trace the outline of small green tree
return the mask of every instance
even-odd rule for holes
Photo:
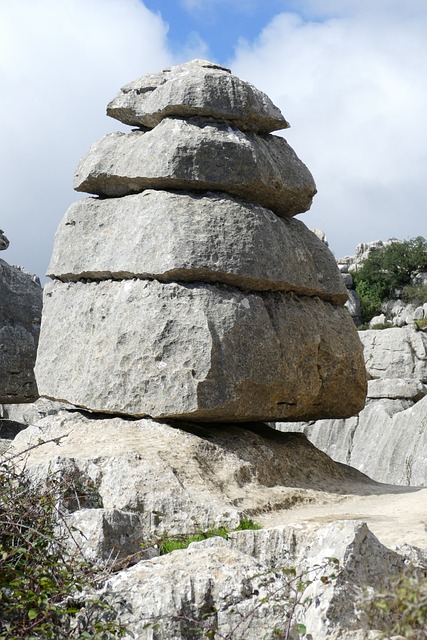
[[[391,243],[374,251],[369,255],[357,272],[353,273],[356,290],[361,300],[362,312],[362,323],[368,322],[374,315],[380,311],[382,302],[394,297],[396,290],[401,290],[411,282],[411,278],[419,271],[427,271],[427,242],[424,237],[419,236],[408,240],[400,241],[393,239]]]

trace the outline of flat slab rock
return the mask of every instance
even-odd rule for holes
[[[170,67],[158,73],[148,74],[124,86],[115,99],[110,102],[106,114],[126,124],[134,126],[155,127],[165,116],[179,116],[183,117],[206,116],[225,121],[240,129],[266,133],[289,126],[280,111],[272,102],[267,95],[257,89],[252,85],[231,74],[229,69],[207,61],[196,59],[181,65]]]
[[[168,423],[149,419],[131,420],[115,417],[96,416],[75,411],[62,411],[56,415],[46,417],[17,435],[10,450],[11,455],[22,453],[21,461],[33,478],[43,481],[48,477],[78,478],[82,496],[72,507],[72,512],[79,514],[79,524],[87,531],[99,518],[115,510],[120,530],[120,513],[139,520],[132,530],[137,534],[131,554],[139,550],[141,541],[166,534],[186,534],[216,526],[236,527],[242,517],[276,510],[318,500],[322,501],[329,491],[342,494],[377,492],[378,486],[362,474],[333,460],[310,444],[304,435],[279,433],[261,423],[237,424]],[[103,546],[107,559],[113,551],[105,539]],[[109,531],[104,529],[98,535],[108,537]],[[85,547],[89,552],[89,538]]]
[[[199,419],[211,421],[303,419],[351,416],[363,408],[366,391],[366,379],[360,340],[347,310],[316,298],[302,297],[281,293],[246,293],[225,286],[169,284],[136,280],[65,283],[55,281],[45,287],[44,311],[36,371],[40,395],[68,402],[94,411],[163,418]]]
[[[222,191],[270,209],[279,216],[291,216],[309,210],[316,188],[312,175],[283,138],[266,134],[245,133],[227,126],[197,121],[186,121],[167,117],[151,131],[134,131],[128,134],[119,132],[108,134],[92,145],[87,154],[80,163],[75,175],[74,186],[76,190],[108,197],[129,195],[149,188],[162,189],[208,191]]]
[[[0,259],[0,403],[10,403],[31,402],[37,398],[38,394],[33,370],[35,361],[40,327],[42,304],[42,287],[31,276],[16,267],[12,266]]]
[[[236,200],[224,194],[191,195],[146,189],[143,193],[120,198],[100,199],[90,198],[76,202],[70,207],[58,228],[48,275],[63,280],[93,279],[154,278],[163,282],[178,281],[218,282],[252,290],[276,290],[293,291],[306,295],[315,295],[338,304],[345,304],[347,293],[333,256],[325,244],[301,222],[292,218],[281,219],[267,209]]]

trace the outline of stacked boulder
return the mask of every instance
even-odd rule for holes
[[[58,229],[49,274],[54,281],[45,287],[45,302],[36,373],[40,394],[94,411],[143,417],[224,422],[234,421],[307,419],[351,416],[364,406],[366,379],[360,340],[346,308],[347,292],[330,250],[294,216],[308,210],[316,190],[312,175],[283,138],[270,134],[289,125],[267,96],[218,65],[197,60],[144,77],[125,86],[108,107],[107,114],[137,128],[129,133],[111,133],[94,144],[76,170],[75,189],[96,195],[71,205]]]

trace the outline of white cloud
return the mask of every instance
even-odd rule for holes
[[[106,106],[123,84],[149,71],[156,71],[173,62],[167,47],[167,29],[160,17],[153,14],[138,0],[15,0],[0,0],[0,83],[3,91],[0,105],[0,125],[2,144],[0,160],[0,182],[2,206],[0,224],[11,241],[10,249],[0,256],[11,263],[20,263],[41,275],[46,271],[55,229],[69,204],[78,197],[72,190],[72,177],[78,161],[92,142],[105,133],[121,126],[103,116]]]
[[[427,154],[425,149],[427,100],[427,4],[416,1],[400,2],[366,1],[344,3],[333,0],[327,3],[313,0],[304,3],[311,11],[326,4],[330,12],[345,6],[346,14],[308,23],[295,14],[284,13],[277,16],[264,30],[255,44],[240,43],[234,60],[229,63],[234,73],[247,79],[268,93],[293,125],[284,135],[313,173],[319,188],[311,212],[301,217],[308,225],[324,228],[336,254],[351,253],[358,242],[394,236],[402,238],[426,234],[425,221],[424,186],[427,169]]]
[[[254,44],[240,43],[231,70],[267,92],[289,118],[293,128],[283,133],[313,173],[319,189],[311,211],[301,217],[310,226],[324,228],[337,255],[352,252],[356,243],[378,238],[426,235],[424,193],[427,159],[425,147],[427,102],[427,3],[423,0],[295,0],[296,7],[304,10],[305,21],[295,14],[284,13],[273,19]],[[188,50],[173,60],[167,45],[167,24],[137,0],[0,0],[0,81],[2,89],[0,120],[2,151],[0,158],[0,184],[2,199],[0,226],[11,240],[10,248],[0,256],[11,263],[20,263],[41,275],[46,271],[56,226],[70,203],[78,197],[72,190],[72,176],[79,159],[98,137],[121,126],[104,116],[106,104],[123,84],[143,74],[190,57],[207,57],[206,44],[190,37]]]

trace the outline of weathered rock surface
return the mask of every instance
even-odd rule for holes
[[[69,511],[68,523],[77,529],[74,537],[88,559],[97,562],[113,557],[124,563],[127,555],[140,554],[140,543],[153,543],[164,535],[186,534],[215,525],[235,526],[244,515],[262,521],[276,517],[281,525],[264,530],[232,532],[227,540],[215,538],[191,545],[188,549],[157,558],[155,545],[146,550],[146,559],[112,576],[102,591],[127,629],[126,637],[151,638],[165,639],[187,640],[196,628],[206,631],[213,629],[234,639],[274,638],[274,629],[285,631],[296,592],[292,590],[303,579],[310,581],[304,592],[305,603],[293,611],[291,637],[296,637],[296,623],[305,624],[308,636],[317,640],[381,638],[373,630],[383,628],[381,616],[368,622],[360,604],[366,589],[373,591],[386,588],[391,575],[401,571],[408,558],[422,567],[427,564],[427,552],[405,545],[396,552],[384,547],[361,521],[337,521],[333,514],[323,518],[328,524],[301,520],[300,514],[315,505],[327,504],[333,494],[345,513],[352,500],[367,501],[382,498],[393,502],[399,497],[406,504],[409,489],[379,485],[353,469],[335,462],[314,448],[302,434],[283,434],[260,424],[238,425],[168,424],[147,420],[107,419],[64,410],[17,434],[11,453],[25,452],[33,443],[46,442],[25,454],[22,463],[34,482],[56,475],[72,486],[73,479],[79,486],[78,499],[71,494],[63,507]],[[381,520],[383,512],[376,510],[374,521]],[[296,569],[296,580],[285,570]],[[338,560],[339,566],[329,564],[331,557]]]
[[[0,418],[7,419],[20,423],[26,426],[34,424],[43,418],[50,415],[55,415],[60,411],[69,408],[74,408],[63,403],[52,401],[45,398],[38,398],[35,402],[22,404],[8,404],[0,405]]]
[[[426,383],[427,379],[427,335],[421,332],[416,332],[412,328],[407,327],[399,329],[387,329],[379,331],[372,330],[360,332],[360,338],[364,347],[367,372],[370,378],[410,378]]]
[[[359,339],[350,317],[345,309],[312,297],[300,297],[283,293],[249,293],[223,286],[183,284],[141,280],[107,281],[95,283],[64,283],[56,281],[46,286],[44,312],[36,370],[40,394],[95,411],[141,416],[218,421],[309,418],[323,416],[348,417],[363,408],[365,396],[365,372]],[[344,395],[342,389],[351,390]]]
[[[154,278],[163,282],[180,281],[218,282],[250,290],[273,290],[294,291],[303,295],[315,295],[338,304],[343,304],[348,297],[331,252],[303,223],[295,219],[280,219],[270,211],[259,206],[244,203],[222,194],[196,195],[147,190],[140,194],[119,198],[101,200],[92,198],[81,200],[71,205],[56,233],[54,249],[48,272],[51,277],[63,280],[95,279]]]
[[[148,188],[205,191],[222,191],[273,210],[279,216],[291,216],[309,209],[316,190],[315,184],[310,172],[283,138],[268,134],[262,135],[243,132],[221,124],[165,118],[152,131],[136,131],[126,134],[118,132],[107,135],[92,145],[88,153],[81,162],[75,175],[74,186],[76,190],[109,197],[130,195]]]
[[[366,596],[365,588],[374,592],[386,588],[388,578],[402,570],[405,558],[380,544],[363,522],[344,522],[324,526],[282,527],[265,531],[248,531],[232,533],[228,541],[217,538],[193,544],[187,549],[147,561],[143,561],[111,578],[105,586],[104,593],[127,628],[126,638],[137,637],[142,640],[152,638],[154,629],[157,640],[182,639],[199,637],[209,631],[234,639],[254,640],[279,636],[297,638],[297,622],[305,624],[307,637],[318,640],[337,638],[380,638],[381,634],[368,633],[385,627],[380,610],[368,623],[361,604]],[[301,605],[292,589],[304,578],[311,583],[304,591]],[[286,570],[296,568],[298,577],[294,579]],[[332,556],[339,562],[339,569],[329,561]],[[327,577],[333,573],[337,575],[334,580]],[[417,573],[422,575],[422,566]]]
[[[367,372],[371,378],[368,382],[368,400],[365,407],[357,416],[344,420],[323,420],[308,424],[299,422],[293,423],[277,423],[275,427],[284,431],[303,431],[318,448],[328,453],[335,460],[350,464],[378,481],[404,485],[427,486],[427,399],[426,395],[427,357],[427,335],[406,327],[376,331],[372,330],[360,332]]]
[[[427,396],[415,404],[405,399],[368,401],[365,407],[358,416],[345,420],[333,420],[317,421],[313,424],[295,423],[282,423],[276,426],[285,431],[303,431],[311,441],[320,449],[328,453],[335,460],[349,464],[380,482],[417,486],[427,486],[427,469],[426,465],[427,449]]]
[[[184,64],[168,68],[159,73],[148,74],[124,86],[115,99],[110,102],[107,108],[108,115],[132,126],[154,127],[166,116],[188,117],[201,116],[214,118],[228,123],[240,129],[266,133],[289,126],[280,111],[271,101],[268,96],[250,84],[231,74],[229,69],[204,60],[193,60]]]
[[[3,231],[4,230],[0,230],[0,251],[5,250],[7,249],[9,245],[9,241],[7,237],[5,235]]]
[[[24,457],[25,467],[35,480],[55,475],[68,481],[77,480],[80,490],[79,501],[68,505],[75,523],[86,537],[86,552],[91,557],[101,548],[103,558],[117,552],[121,556],[137,551],[140,543],[159,536],[189,533],[215,525],[237,526],[241,518],[325,499],[327,490],[339,494],[354,493],[369,494],[387,490],[351,468],[334,462],[326,455],[320,452],[301,434],[282,434],[261,423],[208,425],[180,423],[179,427],[146,419],[132,421],[118,418],[101,418],[64,410],[55,416],[48,416],[17,435],[10,450],[11,454],[27,451],[29,447],[42,441],[47,443],[28,451]],[[117,542],[127,525],[132,523],[124,550]],[[109,529],[97,527],[100,522],[107,522]]]
[[[344,307],[347,293],[328,247],[292,216],[308,209],[316,189],[311,174],[283,138],[260,132],[287,123],[267,98],[217,65],[196,61],[128,85],[108,109],[120,117],[145,129],[109,135],[95,143],[77,168],[75,189],[102,196],[72,205],[58,232],[49,272],[56,281],[46,288],[43,327],[36,369],[41,395],[96,412],[216,422],[347,417],[362,408],[367,387],[359,338]],[[230,112],[238,102],[232,128]],[[344,385],[351,389],[345,396],[340,392]]]
[[[42,302],[42,290],[40,284],[31,277],[18,268],[9,265],[4,261],[0,259],[0,403],[9,403],[30,402],[36,399],[38,395],[33,369],[35,361],[40,325]]]

